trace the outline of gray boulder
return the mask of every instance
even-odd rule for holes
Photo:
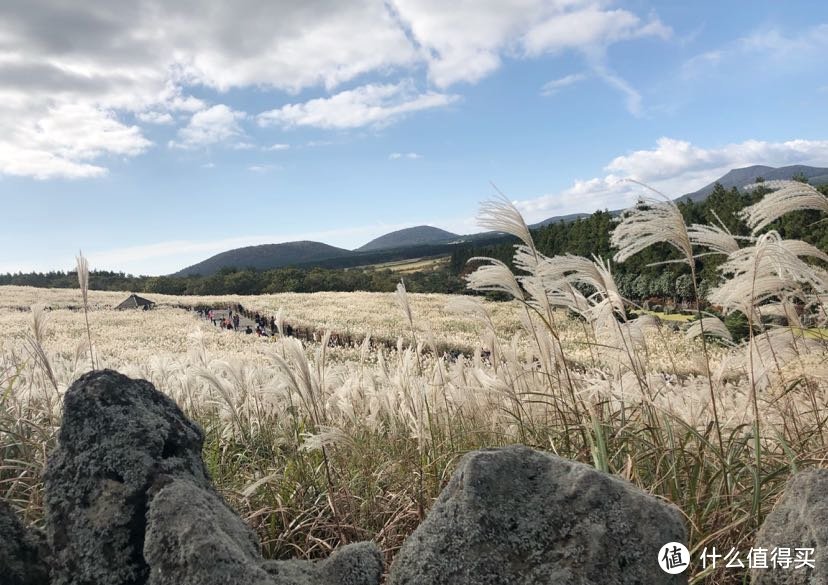
[[[174,402],[145,381],[130,379],[114,371],[104,370],[83,375],[66,393],[58,446],[49,459],[45,476],[47,534],[55,554],[53,585],[294,585],[378,585],[380,570],[372,572],[379,554],[375,546],[347,547],[324,562],[288,561],[286,572],[307,577],[295,580],[280,579],[279,562],[265,563],[255,534],[214,489],[201,457],[203,434],[199,427],[185,416]]]
[[[755,585],[828,585],[828,469],[819,469],[799,472],[789,480],[784,493],[774,509],[767,517],[757,534],[754,548],[767,548],[767,569],[757,568],[752,571]],[[789,549],[793,560],[789,567],[774,566],[771,557],[774,548]],[[815,549],[807,555],[813,562],[813,568],[796,561],[797,549]]]
[[[424,522],[403,545],[391,569],[390,585],[462,585],[567,584],[590,585],[675,584],[687,582],[687,574],[669,575],[660,569],[657,558],[660,547],[669,542],[686,542],[686,532],[678,510],[650,496],[621,479],[599,472],[588,466],[525,447],[515,446],[473,452],[465,456]]]
[[[147,381],[131,379],[111,370],[90,372],[78,379],[65,394],[63,419],[58,438],[58,446],[49,458],[44,480],[48,539],[55,554],[54,585],[73,584],[119,585],[145,583],[150,572],[143,554],[149,491],[160,477],[180,477],[203,490],[213,490],[200,455],[204,436],[199,427],[188,419],[171,399],[158,391]]]
[[[187,481],[173,479],[164,485],[156,484],[157,493],[152,496],[149,507],[144,545],[144,556],[150,568],[148,585],[249,585],[272,585],[273,581],[261,566],[263,562],[255,534],[212,490],[205,490]]]
[[[149,585],[379,585],[383,570],[382,556],[375,543],[358,543],[340,548],[327,559],[316,562],[301,560],[263,561],[259,553],[259,544],[247,525],[213,493],[200,489],[185,481],[172,480],[152,497],[148,512],[144,555],[150,568]]]
[[[267,561],[264,566],[266,571],[277,578],[277,583],[294,584],[312,583],[322,585],[379,585],[384,567],[382,555],[377,545],[371,542],[361,542],[344,546],[336,551],[327,559],[317,562],[299,561]]]
[[[4,585],[49,585],[49,555],[44,536],[37,531],[26,527],[7,503],[0,499],[0,582]]]

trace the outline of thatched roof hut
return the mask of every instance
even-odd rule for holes
[[[147,310],[152,308],[155,304],[154,302],[139,296],[135,294],[131,294],[128,298],[115,307],[117,309],[140,309]]]

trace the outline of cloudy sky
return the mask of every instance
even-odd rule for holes
[[[79,248],[89,256],[92,267],[144,274],[165,274],[234,246],[306,239],[352,248],[393,229],[426,223],[461,233],[473,232],[478,203],[494,194],[493,184],[520,205],[528,220],[628,204],[636,194],[618,179],[633,176],[675,196],[697,189],[735,166],[802,164],[828,166],[828,81],[823,74],[828,46],[828,4],[817,2],[665,2],[590,0],[397,0],[123,1],[4,0],[0,6],[0,271],[69,269]]]

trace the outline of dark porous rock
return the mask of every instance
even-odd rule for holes
[[[151,569],[148,585],[379,585],[383,569],[382,555],[375,543],[358,543],[338,549],[327,559],[315,562],[300,560],[278,561],[262,561],[257,540],[246,524],[215,495],[180,480],[174,480],[161,488],[152,498],[149,511],[144,554]]]
[[[5,585],[49,585],[49,555],[44,536],[37,531],[26,527],[7,503],[0,499],[0,584]]]
[[[406,540],[391,569],[390,585],[565,584],[589,585],[678,584],[687,582],[687,574],[671,575],[661,570],[657,559],[660,548],[668,542],[686,542],[686,531],[679,511],[620,479],[587,466],[523,446],[476,451],[466,455],[422,525]]]
[[[767,517],[757,534],[754,549],[767,549],[767,568],[753,568],[753,583],[757,585],[828,585],[828,469],[800,471],[789,480],[784,493],[776,506]],[[773,556],[774,549],[789,549],[791,562],[787,568],[780,564],[774,565],[774,558],[781,559],[783,555]],[[803,561],[807,558],[814,566],[810,567]],[[813,549],[812,552],[800,551],[796,549]]]
[[[274,582],[263,568],[256,536],[240,517],[233,512],[218,495],[184,480],[171,480],[164,485],[162,479],[150,501],[143,555],[150,567],[149,585],[272,585]]]
[[[382,555],[378,547],[373,542],[362,542],[344,546],[336,551],[327,559],[315,562],[298,560],[288,561],[267,561],[263,567],[275,577],[277,583],[304,585],[305,584],[332,585],[379,585],[382,576],[384,565]]]
[[[208,491],[212,489],[201,458],[203,435],[199,427],[188,419],[171,399],[158,391],[147,381],[130,379],[110,369],[85,374],[71,386],[65,395],[63,421],[58,437],[58,446],[49,458],[45,475],[47,530],[50,545],[55,552],[54,585],[73,584],[120,585],[145,583],[149,572],[143,553],[149,490],[159,477],[184,477],[194,485]]]
[[[199,427],[187,418],[173,401],[144,380],[134,380],[108,369],[83,375],[66,393],[58,446],[49,459],[45,476],[47,535],[54,554],[52,584],[59,585],[378,585],[383,566],[374,545],[347,547],[321,562],[293,561],[283,566],[297,575],[304,571],[305,579],[280,578],[279,563],[265,563],[255,534],[214,489],[201,457],[203,434]]]

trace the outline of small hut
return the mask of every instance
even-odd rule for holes
[[[130,296],[114,308],[119,310],[126,309],[136,309],[149,310],[156,304],[154,302],[139,296],[135,294],[131,294]]]

